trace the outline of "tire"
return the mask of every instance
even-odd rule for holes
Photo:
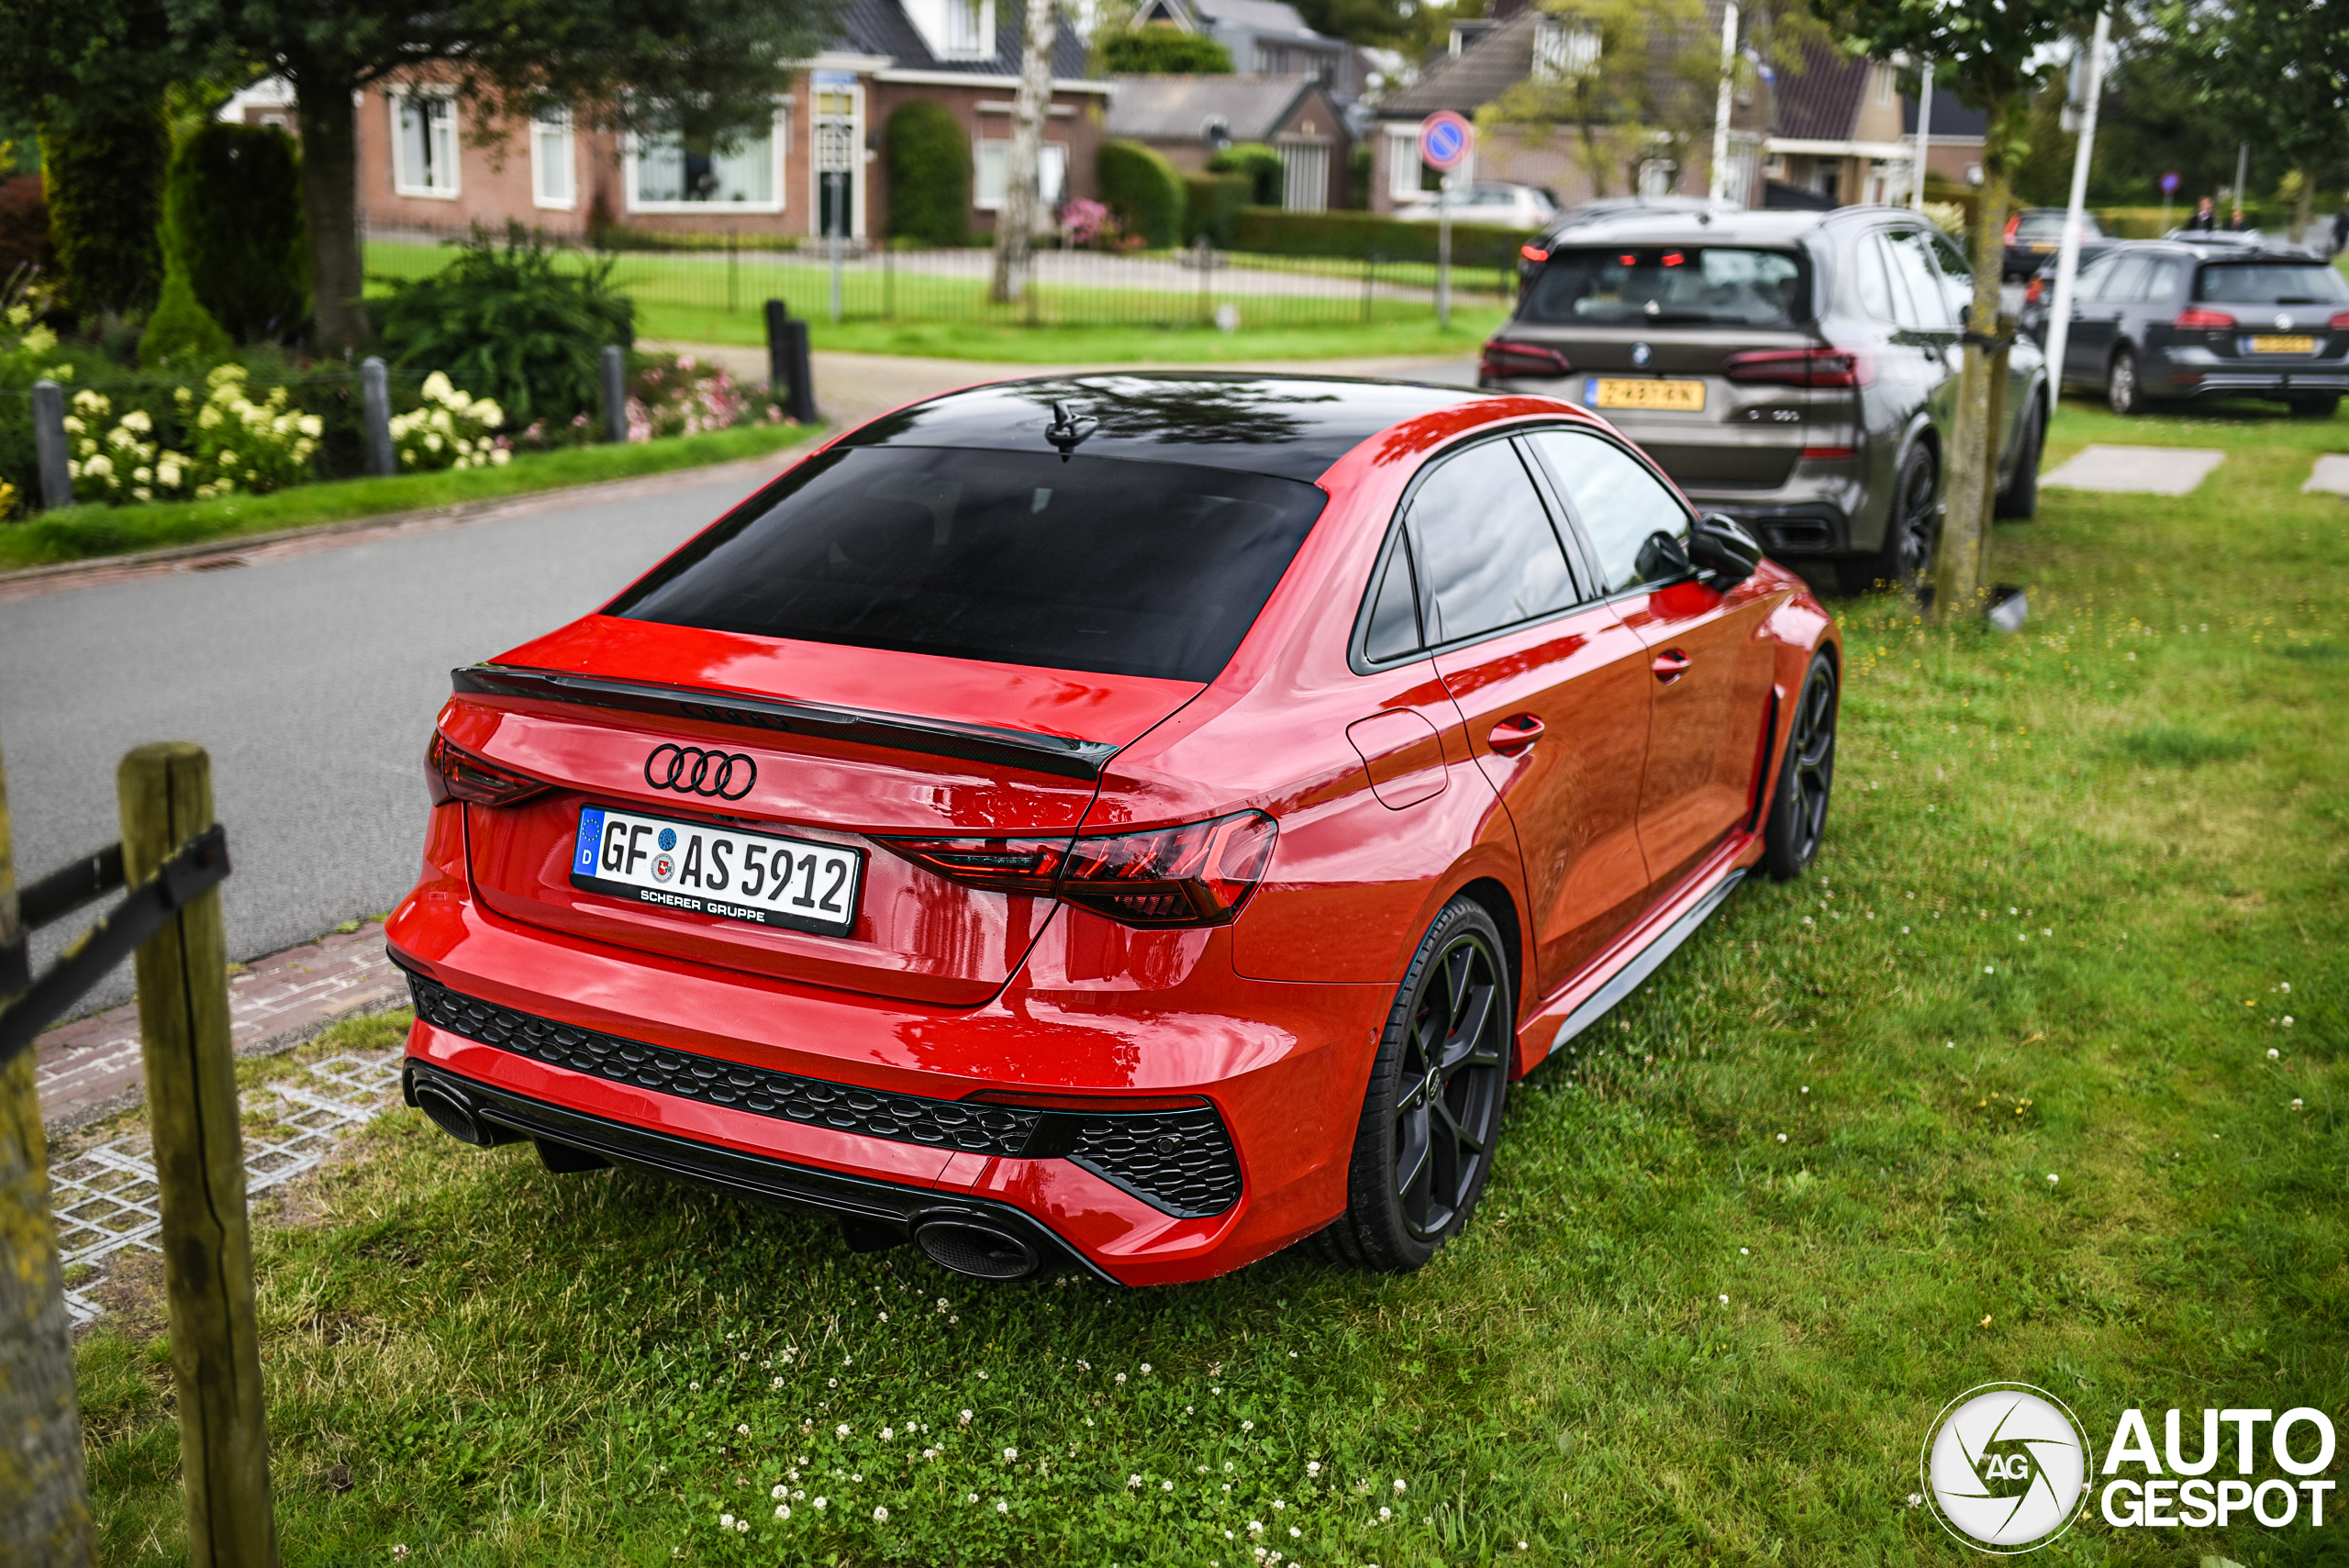
[[[1774,880],[1786,881],[1798,877],[1816,857],[1823,839],[1831,791],[1838,706],[1838,684],[1832,661],[1823,651],[1812,660],[1798,699],[1786,754],[1765,828],[1764,867]]]
[[[1837,562],[1839,584],[1846,594],[1865,593],[1881,584],[1912,596],[1930,581],[1940,529],[1937,462],[1932,449],[1920,440],[1911,446],[1896,475],[1882,545],[1875,554]]]
[[[1425,1265],[1443,1242],[1464,1229],[1489,1174],[1501,1125],[1515,1032],[1515,1005],[1504,944],[1491,917],[1473,899],[1458,896],[1439,914],[1415,952],[1387,1020],[1372,1069],[1349,1167],[1347,1209],[1310,1240],[1310,1250],[1328,1262],[1366,1270],[1405,1273]]]
[[[2107,403],[2111,412],[2121,417],[2132,416],[2143,411],[2143,392],[2139,378],[2136,357],[2132,350],[2123,347],[2116,352],[2109,367],[2106,388]]]
[[[2023,521],[2035,517],[2039,473],[2048,417],[2036,399],[2023,422],[2021,450],[2017,453],[2015,472],[2006,486],[1998,493],[1994,508],[1995,517]]]
[[[2334,417],[2341,400],[2338,394],[2296,396],[2288,401],[2290,416],[2297,417],[2319,419]]]

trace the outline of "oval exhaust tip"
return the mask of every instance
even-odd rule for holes
[[[916,1244],[931,1261],[956,1273],[997,1281],[1014,1281],[1033,1273],[1040,1264],[1036,1254],[1026,1242],[1004,1232],[962,1221],[934,1221],[919,1226],[913,1234]]]
[[[440,1129],[462,1142],[487,1149],[501,1140],[474,1113],[470,1104],[458,1093],[436,1082],[429,1081],[417,1084],[415,1091],[416,1103]]]

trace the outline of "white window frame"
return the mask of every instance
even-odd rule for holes
[[[462,195],[454,88],[434,85],[395,87],[386,93],[391,139],[391,157],[395,192],[397,195],[456,201]],[[445,128],[448,182],[445,186],[415,183],[409,177],[402,121],[405,106],[411,100],[440,103],[446,106],[447,117]],[[435,132],[428,117],[426,135],[431,138]]]
[[[1598,71],[1603,43],[1599,29],[1587,25],[1544,18],[1536,23],[1533,73],[1536,80],[1546,83],[1579,79]]]
[[[940,58],[963,60],[992,59],[996,51],[995,0],[944,0],[945,9],[944,48]],[[974,18],[975,36],[967,40],[958,39],[955,36],[957,13],[969,14]]]
[[[775,195],[767,202],[645,201],[639,198],[638,186],[640,138],[632,132],[627,139],[623,159],[623,196],[627,211],[646,214],[712,214],[717,213],[778,214],[787,210],[787,192],[785,177],[789,144],[790,125],[787,103],[778,105],[774,116],[771,146],[773,167],[771,187]]]
[[[1391,201],[1410,206],[1432,197],[1422,190],[1420,180],[1421,161],[1419,147],[1419,128],[1415,126],[1389,126],[1385,132],[1388,152],[1387,194]]]
[[[973,144],[973,207],[985,212],[1000,212],[1007,202],[1010,138],[974,138]],[[1046,139],[1041,145],[1038,169],[1039,198],[1042,211],[1054,211],[1068,200],[1069,143]],[[985,149],[1001,148],[1005,165],[1005,193],[988,196],[985,190]],[[1047,192],[1044,179],[1047,164],[1056,158],[1059,165],[1058,191]]]
[[[532,198],[535,208],[568,211],[576,208],[578,185],[575,130],[569,109],[559,109],[533,118],[530,127]],[[560,168],[566,195],[557,197],[549,195],[547,175],[555,165],[555,157],[560,159]],[[561,153],[550,158],[549,147],[559,144]]]

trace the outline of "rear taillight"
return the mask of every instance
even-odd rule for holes
[[[1268,865],[1278,829],[1271,817],[1249,810],[1199,823],[1142,832],[1059,840],[947,837],[885,838],[878,841],[907,860],[959,883],[996,892],[1055,897],[1138,927],[1186,927],[1222,925],[1235,918]]]
[[[487,806],[511,806],[551,790],[553,786],[542,781],[497,766],[459,747],[437,730],[427,751],[426,772],[429,794],[435,806],[455,800]]]
[[[2045,279],[2034,275],[2028,283],[2025,289],[2025,299],[2027,304],[2037,305],[2045,294]]]
[[[2227,313],[2188,306],[2175,318],[2174,327],[2183,329],[2233,329],[2238,324],[2236,318]]]
[[[1497,339],[1486,342],[1482,348],[1479,369],[1482,376],[1492,378],[1537,377],[1553,378],[1573,374],[1573,366],[1562,352],[1540,346]]]
[[[1779,384],[1819,389],[1847,388],[1868,385],[1875,380],[1872,360],[1857,350],[1827,347],[1807,349],[1754,350],[1734,354],[1723,361],[1720,370],[1725,378],[1737,383]]]
[[[2349,311],[2333,314],[2328,324],[2332,330],[2349,330]]]
[[[1525,262],[1536,264],[1545,263],[1549,257],[1549,251],[1531,243],[1520,246],[1520,257]]]
[[[2003,236],[2003,243],[2012,245],[2015,241],[2020,229],[2021,215],[2017,213],[2009,216],[2005,227]]]

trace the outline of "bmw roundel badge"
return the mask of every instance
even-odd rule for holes
[[[1636,342],[1631,347],[1630,352],[1631,362],[1635,367],[1645,367],[1652,358],[1652,350],[1650,345],[1644,342]]]

